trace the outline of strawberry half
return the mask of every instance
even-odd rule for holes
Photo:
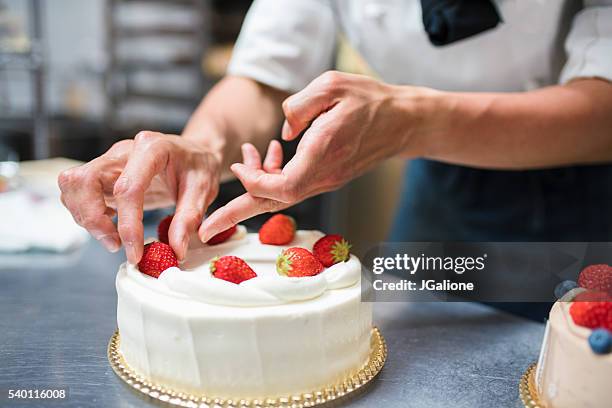
[[[145,245],[143,255],[138,265],[139,271],[152,277],[157,278],[167,269],[171,267],[178,267],[178,263],[176,255],[170,246],[161,242],[155,242]]]
[[[289,277],[300,277],[315,276],[324,270],[324,266],[319,261],[309,250],[299,247],[294,247],[283,250],[277,259],[276,264],[277,272],[281,275]]]
[[[570,308],[570,314],[575,324],[592,329],[603,328],[612,331],[612,296],[605,292],[583,292],[576,296]]]
[[[581,287],[592,290],[612,293],[612,266],[604,264],[598,264],[594,265],[591,265],[585,268],[580,272],[577,283]]]
[[[206,242],[209,245],[216,245],[224,242],[231,238],[237,230],[237,226],[235,225],[222,232],[217,234],[211,238]]]
[[[235,256],[221,256],[213,259],[210,264],[210,269],[211,273],[214,277],[238,284],[246,280],[256,277],[257,275],[244,260]]]
[[[157,227],[158,237],[159,241],[166,244],[169,244],[168,231],[174,215],[173,214],[167,216],[161,220]]]
[[[341,235],[335,234],[330,234],[319,239],[313,246],[313,254],[326,268],[337,263],[346,261],[349,259],[351,246]]]
[[[296,230],[296,223],[293,218],[283,214],[275,214],[263,224],[259,231],[259,239],[261,243],[275,245],[285,245],[290,243],[294,238]]]

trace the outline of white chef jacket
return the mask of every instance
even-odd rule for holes
[[[436,47],[431,44],[423,27],[420,0],[255,0],[246,17],[228,69],[229,74],[248,77],[276,88],[293,92],[298,91],[323,72],[332,68],[338,34],[342,31],[352,45],[384,81],[395,84],[410,84],[452,91],[524,91],[581,77],[600,77],[612,81],[612,0],[589,1],[571,0],[496,0],[503,22],[495,28],[443,47]]]

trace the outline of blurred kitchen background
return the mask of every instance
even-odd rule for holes
[[[205,93],[223,75],[242,22],[251,1],[244,0],[0,0],[0,190],[18,189],[20,185],[42,184],[48,189],[54,188],[56,174],[63,168],[77,163],[61,159],[39,161],[58,157],[87,162],[102,153],[118,140],[130,138],[143,129],[179,134],[191,112]],[[400,187],[404,163],[400,160],[392,160],[339,191],[311,199],[287,211],[297,217],[300,228],[314,228],[343,233],[358,246],[385,239],[391,222]],[[357,55],[340,41],[337,62],[338,69],[363,73],[370,72]],[[232,182],[223,186],[215,207],[242,193],[240,183]],[[247,224],[257,229],[261,217]],[[295,146],[286,145],[288,155]]]

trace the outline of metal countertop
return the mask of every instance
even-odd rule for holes
[[[5,400],[7,389],[42,387],[50,388],[69,387],[69,398],[47,406],[92,407],[148,407],[155,406],[132,391],[117,378],[107,361],[106,352],[109,339],[116,327],[116,295],[114,283],[116,269],[124,259],[124,253],[110,254],[92,240],[80,253],[65,257],[50,254],[36,256],[34,267],[5,267],[8,263],[0,255],[0,406],[46,406],[34,401],[18,402]],[[537,359],[545,325],[515,317],[479,304],[461,303],[376,303],[374,307],[374,320],[386,339],[389,351],[388,360],[382,372],[367,391],[345,405],[352,408],[380,406],[389,407],[519,407],[518,382],[526,367]]]

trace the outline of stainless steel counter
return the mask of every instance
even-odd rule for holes
[[[115,271],[124,258],[123,253],[107,254],[96,242],[91,242],[79,256],[60,257],[48,255],[36,257],[36,267],[22,268],[8,265],[8,260],[0,255],[0,406],[147,407],[154,405],[133,392],[115,376],[106,358],[106,346],[116,326],[116,295],[114,285]],[[386,366],[367,392],[346,405],[352,407],[521,407],[518,397],[518,380],[527,366],[536,360],[544,326],[476,304],[460,303],[377,303],[375,307],[375,322],[380,328],[388,343],[389,355]],[[45,404],[34,401],[19,403],[5,399],[8,388],[69,388],[68,400]]]

